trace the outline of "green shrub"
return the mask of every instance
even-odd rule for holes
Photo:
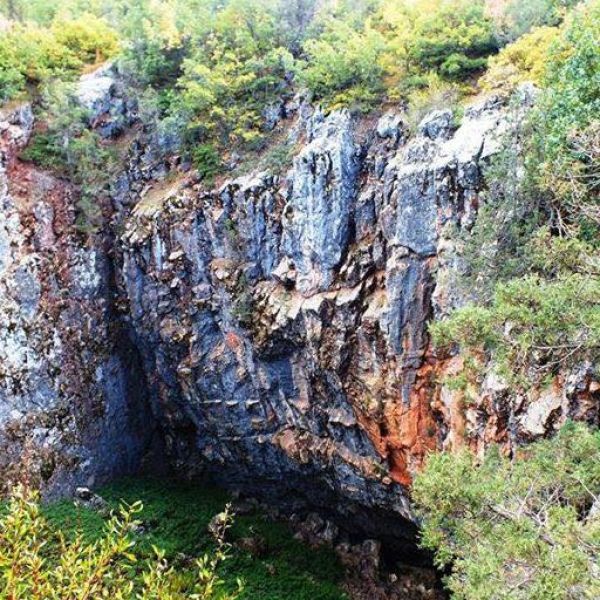
[[[407,57],[410,64],[422,71],[434,70],[446,77],[453,79],[461,79],[485,67],[487,56],[498,51],[498,43],[494,35],[493,23],[485,14],[483,2],[467,2],[463,0],[419,2],[419,14],[415,21],[411,35],[407,43]]]
[[[496,371],[514,383],[528,387],[584,360],[597,361],[600,357],[600,277],[576,273],[572,273],[549,280],[543,279],[536,275],[497,284],[493,299],[488,307],[468,306],[457,310],[448,318],[433,324],[431,328],[434,343],[440,346],[458,344],[465,352],[485,350],[493,355]]]
[[[22,160],[35,163],[37,165],[47,169],[60,170],[65,167],[63,154],[57,145],[57,141],[53,135],[46,133],[37,133],[32,138],[27,147],[21,152],[20,157]]]
[[[118,50],[118,37],[115,31],[111,29],[105,21],[91,14],[84,14],[76,19],[56,21],[52,28],[56,41],[61,45],[69,49],[82,63],[89,64],[100,63],[115,55]]]
[[[209,184],[213,182],[221,167],[221,160],[218,152],[212,144],[200,144],[193,149],[192,154],[193,162],[201,177]]]
[[[24,93],[28,84],[39,85],[55,77],[72,78],[79,73],[85,64],[103,60],[113,55],[117,49],[116,36],[101,19],[88,15],[77,20],[57,22],[52,28],[42,28],[29,23],[25,25],[12,25],[0,38],[0,80],[4,85],[0,85],[0,101],[7,100]]]
[[[381,34],[367,24],[362,30],[358,31],[345,21],[331,20],[326,24],[324,33],[317,39],[310,39],[305,42],[304,49],[308,59],[299,65],[299,75],[301,80],[312,92],[316,100],[322,100],[330,108],[353,105],[362,106],[371,106],[380,96],[383,89],[383,70],[381,59],[385,46],[385,41]]]
[[[91,600],[95,598],[113,598],[120,600],[180,600],[188,599],[209,600],[213,598],[232,600],[237,594],[224,594],[222,581],[216,574],[217,567],[227,558],[228,547],[224,540],[224,533],[232,525],[229,512],[223,513],[217,547],[212,555],[206,555],[196,561],[196,578],[189,586],[179,578],[176,571],[165,559],[165,553],[155,548],[155,559],[138,565],[131,533],[138,524],[134,518],[142,509],[140,502],[122,508],[107,521],[103,537],[89,544],[79,535],[69,537],[60,529],[52,526],[41,513],[37,495],[22,487],[17,487],[0,519],[0,593],[3,598],[30,600]]]
[[[559,29],[555,27],[540,27],[533,30],[516,41],[502,49],[498,55],[491,58],[489,64],[489,68],[481,81],[483,87],[487,90],[513,91],[516,86],[524,82],[532,82],[539,85],[546,73],[551,46],[559,37]]]
[[[460,102],[464,94],[464,88],[454,83],[445,81],[440,75],[433,71],[416,78],[412,78],[408,84],[411,88],[405,92],[408,104],[408,108],[406,116],[406,121],[411,131],[415,132],[420,122],[426,115],[435,110],[450,109],[454,111],[458,121],[462,109]]]
[[[56,81],[44,89],[42,101],[46,109],[39,112],[38,117],[46,123],[46,131],[35,133],[27,146],[21,153],[21,159],[32,161],[43,168],[55,171],[58,175],[67,177],[77,188],[79,195],[77,206],[76,226],[81,232],[89,234],[98,230],[102,224],[101,200],[107,197],[112,177],[118,168],[117,153],[114,147],[106,144],[97,133],[88,128],[88,113],[80,104],[76,96],[73,84]]]
[[[540,188],[549,196],[558,226],[564,231],[571,226],[578,227],[592,225],[596,236],[600,227],[599,167],[598,169],[600,130],[599,120],[600,108],[600,54],[597,49],[600,36],[600,1],[593,0],[574,12],[567,21],[557,44],[553,47],[544,83],[545,89],[534,115],[536,128],[535,139],[537,146],[537,154],[533,156],[530,167],[537,177]]]
[[[498,37],[505,42],[512,42],[537,27],[559,25],[568,10],[578,4],[581,0],[512,0],[504,4],[495,16]]]
[[[600,544],[600,433],[579,425],[569,424],[553,439],[535,443],[519,451],[516,459],[510,460],[491,447],[481,463],[468,451],[431,455],[424,470],[413,484],[413,496],[423,521],[421,544],[434,552],[438,564],[451,570],[445,581],[454,598],[465,600],[495,599],[500,600],[563,600],[567,598],[597,598],[600,594],[599,564]]]

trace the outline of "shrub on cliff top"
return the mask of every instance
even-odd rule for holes
[[[84,15],[77,19],[57,22],[50,28],[42,28],[30,23],[25,25],[13,24],[0,37],[0,101],[7,100],[25,91],[27,85],[36,85],[47,81],[54,77],[71,78],[80,72],[84,65],[104,60],[115,54],[117,50],[117,37],[104,21],[91,15]]]
[[[312,91],[316,100],[322,101],[331,108],[350,105],[368,106],[373,104],[380,96],[383,90],[383,68],[381,62],[383,52],[385,48],[385,41],[382,34],[367,24],[362,31],[358,31],[347,22],[331,19],[326,24],[324,32],[318,39],[310,39],[306,41],[304,48],[307,58],[305,62],[300,63],[298,70],[301,81]]]
[[[432,455],[413,485],[413,496],[423,520],[422,545],[434,551],[438,565],[452,569],[446,583],[456,600],[553,600],[600,598],[600,432],[592,431],[581,425],[569,424],[553,439],[536,443],[520,450],[516,459],[509,460],[492,447],[480,463],[469,451]]]
[[[519,84],[525,82],[532,82],[538,85],[545,76],[550,48],[559,36],[559,29],[555,27],[541,27],[533,30],[516,41],[502,49],[498,55],[490,59],[489,69],[481,80],[484,88],[488,90],[499,90],[511,91]]]

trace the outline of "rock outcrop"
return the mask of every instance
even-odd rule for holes
[[[33,116],[28,105],[0,113],[0,485],[26,480],[54,495],[65,493],[81,482],[91,485],[121,474],[137,471],[155,429],[145,404],[144,378],[135,349],[122,334],[113,318],[113,269],[104,239],[85,245],[75,229],[74,191],[67,183],[18,160],[18,152],[27,142],[33,129]]]
[[[205,467],[229,485],[306,495],[360,521],[360,510],[390,512],[411,520],[407,488],[427,452],[439,447],[450,434],[436,402],[437,363],[428,346],[427,324],[435,312],[446,310],[453,301],[452,292],[436,289],[436,281],[449,279],[443,271],[455,268],[452,260],[439,261],[442,253],[452,254],[451,230],[472,226],[480,200],[482,164],[499,148],[499,137],[506,127],[505,106],[495,99],[467,111],[463,124],[456,129],[450,111],[438,111],[423,121],[416,136],[408,137],[399,115],[387,114],[376,124],[359,123],[343,110],[326,116],[318,110],[298,118],[302,143],[285,178],[259,172],[230,181],[210,192],[188,180],[185,184],[146,191],[129,216],[122,240],[122,287],[127,297],[127,315],[144,358],[156,415],[166,431],[167,449],[183,472]]]
[[[437,356],[429,344],[428,323],[469,300],[460,282],[463,266],[455,232],[472,228],[486,188],[482,168],[499,149],[502,135],[511,128],[507,105],[494,97],[467,110],[459,127],[449,110],[433,111],[411,135],[401,113],[388,112],[379,119],[357,118],[342,110],[328,115],[301,102],[285,111],[296,152],[285,176],[263,171],[225,181],[213,191],[173,167],[179,159],[168,156],[173,136],[142,133],[132,142],[128,162],[114,186],[112,213],[104,232],[84,243],[74,228],[73,189],[65,182],[18,160],[17,153],[29,136],[34,122],[26,108],[1,118],[2,158],[0,162],[0,468],[5,481],[26,466],[54,492],[137,469],[159,430],[164,458],[181,474],[192,476],[207,472],[224,484],[294,505],[308,502],[343,516],[343,524],[402,540],[415,534],[408,487],[429,451],[467,445],[477,452],[496,441],[507,449],[548,432],[570,417],[598,422],[600,384],[591,364],[556,380],[550,387],[520,398],[491,375],[474,390],[468,403],[462,392],[443,384],[444,377],[461,370],[460,357]],[[134,121],[133,109],[107,71],[81,84],[80,97],[93,113],[92,123],[109,139]]]

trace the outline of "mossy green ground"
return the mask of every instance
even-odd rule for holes
[[[236,516],[231,533],[232,548],[229,559],[222,565],[219,574],[225,580],[227,589],[235,590],[237,577],[244,581],[244,590],[240,598],[246,600],[341,600],[346,598],[341,589],[343,570],[332,551],[325,549],[313,549],[294,539],[292,531],[284,524],[271,522],[259,514]],[[159,481],[122,480],[97,491],[114,508],[123,502],[130,503],[139,500],[143,502],[143,510],[138,517],[143,522],[145,531],[134,536],[136,557],[141,561],[153,555],[153,545],[165,551],[167,558],[175,564],[183,577],[192,577],[192,572],[181,555],[197,557],[211,550],[212,542],[207,526],[212,517],[223,510],[230,498],[225,492],[211,487]],[[105,519],[93,510],[76,507],[72,501],[63,501],[44,507],[44,513],[51,523],[66,531],[79,531],[91,542],[102,534]],[[267,541],[267,550],[264,556],[257,557],[235,547],[235,540],[257,534]]]

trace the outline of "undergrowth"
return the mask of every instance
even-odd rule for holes
[[[343,600],[345,596],[341,590],[342,567],[330,550],[309,548],[293,538],[291,530],[283,524],[270,521],[260,514],[235,516],[230,539],[232,547],[229,558],[221,564],[218,575],[225,581],[224,591],[235,592],[238,577],[244,584],[240,599],[251,600]],[[99,490],[99,494],[106,500],[111,508],[123,503],[143,502],[143,509],[136,517],[144,523],[139,532],[133,534],[135,545],[133,550],[139,563],[154,556],[153,545],[163,551],[167,560],[174,565],[182,578],[194,576],[189,557],[197,557],[214,550],[214,542],[207,529],[210,520],[224,508],[229,499],[226,493],[210,487],[187,485],[165,481],[134,480],[126,479]],[[61,501],[44,508],[44,515],[52,524],[73,536],[80,531],[87,542],[101,538],[106,517],[90,509],[75,506],[72,501]],[[235,542],[246,537],[261,537],[266,543],[266,550],[262,556],[255,556],[237,547]]]

